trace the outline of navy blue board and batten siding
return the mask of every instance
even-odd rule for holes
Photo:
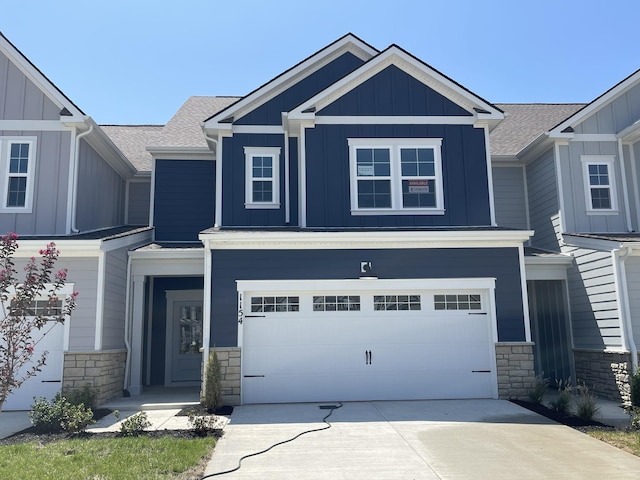
[[[362,65],[364,61],[350,53],[346,52],[318,70],[279,94],[234,122],[237,125],[282,125],[281,113],[289,111],[315,95]]]
[[[286,224],[285,185],[285,159],[284,134],[236,134],[223,139],[223,216],[222,225],[227,226],[254,226],[258,227],[273,226],[284,226],[288,225],[297,226],[298,210],[298,155],[297,138],[289,137],[290,199],[290,223]],[[245,201],[246,165],[244,147],[280,147],[279,174],[280,208],[255,209],[245,207]]]
[[[312,129],[306,129],[306,163],[307,223],[308,227],[401,227],[424,226],[486,226],[491,224],[484,131],[469,125],[317,125]],[[421,215],[351,215],[349,156],[348,138],[442,138],[442,166],[445,214],[440,215],[426,213]]]
[[[458,249],[410,249],[288,250],[212,250],[212,298],[211,345],[224,347],[237,345],[238,321],[236,280],[321,280],[358,278],[360,261],[372,261],[374,269],[379,278],[496,278],[496,303],[498,340],[505,342],[525,341],[525,337],[519,257],[518,248],[462,248]],[[393,333],[393,325],[389,325],[389,332]]]
[[[215,162],[206,160],[155,160],[155,179],[154,212],[155,241],[170,242],[199,242],[198,237],[199,232],[214,225],[215,205]]]

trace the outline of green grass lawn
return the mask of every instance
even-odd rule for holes
[[[586,433],[591,436],[640,457],[640,432],[636,430],[628,432],[619,430],[611,431],[591,430]]]
[[[42,445],[35,442],[0,446],[0,477],[5,480],[16,479],[82,479],[153,479],[180,478],[180,474],[198,467],[204,459],[208,458],[216,440],[212,437],[185,439],[170,437],[152,438],[142,436],[129,438],[89,439],[74,439],[57,441]]]

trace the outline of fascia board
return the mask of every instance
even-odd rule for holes
[[[510,230],[490,231],[395,231],[375,232],[369,231],[353,232],[264,232],[266,231],[200,233],[199,238],[209,249],[243,249],[247,248],[270,249],[315,249],[374,248],[474,248],[515,247],[520,246],[533,235],[533,231]]]
[[[193,259],[194,260],[204,260],[204,247],[199,248],[179,249],[164,248],[155,250],[150,249],[142,250],[136,250],[129,252],[129,256],[133,259],[138,260],[164,260],[168,259],[185,260]]]
[[[313,107],[320,110],[378,73],[388,66],[393,64],[407,73],[452,101],[460,105],[474,115],[476,119],[480,118],[484,121],[504,119],[504,113],[454,82],[445,76],[396,46],[392,46],[387,49],[348,75],[289,112],[289,119],[303,119],[304,111]],[[490,114],[478,114],[472,110],[476,107],[488,111]]]
[[[207,147],[174,147],[154,146],[150,146],[145,149],[156,159],[171,160],[215,160],[215,153]]]
[[[16,47],[0,32],[0,51],[31,81],[52,101],[61,109],[66,108],[71,113],[73,117],[84,117],[84,113],[57,87]],[[61,117],[62,121],[69,117]]]
[[[638,70],[595,99],[577,112],[572,115],[556,126],[549,131],[550,135],[559,134],[568,127],[579,124],[602,107],[624,93],[637,84],[640,80],[640,70]]]
[[[618,241],[573,235],[569,234],[563,234],[564,241],[567,245],[603,251],[612,251],[623,247],[623,243]]]
[[[39,255],[40,250],[44,249],[49,242],[54,241],[57,249],[60,250],[60,259],[83,257],[96,257],[100,255],[101,251],[101,240],[61,240],[59,239],[53,240],[43,237],[42,239],[26,240],[18,240],[19,247],[16,251],[14,257],[19,258],[28,258]]]
[[[378,54],[377,50],[351,34],[348,34],[332,44],[322,49],[252,92],[235,103],[219,112],[204,122],[204,128],[209,129],[219,128],[219,121],[229,117],[242,117],[251,110],[256,108],[288,88],[296,82],[316,71],[343,53],[349,51],[365,61]]]
[[[561,265],[568,266],[572,265],[573,261],[573,257],[566,255],[559,255],[553,256],[524,256],[524,260],[526,265]]]
[[[617,134],[617,138],[621,139],[624,142],[636,142],[640,137],[640,120],[638,120],[633,123],[621,131]]]

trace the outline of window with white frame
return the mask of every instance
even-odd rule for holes
[[[244,147],[245,157],[246,178],[245,197],[245,208],[280,208],[279,167],[280,147]]]
[[[352,138],[348,140],[349,148],[351,183],[351,210],[353,214],[444,214],[444,207],[441,156],[442,140],[437,138],[413,139],[402,138],[388,139],[361,139]]]
[[[0,137],[0,168],[5,174],[3,183],[1,208],[5,211],[14,211],[31,212],[33,188],[35,165],[35,147],[36,139],[31,137],[20,137],[14,138]]]
[[[585,189],[587,213],[591,214],[604,213],[617,213],[617,201],[615,187],[614,155],[581,155],[583,170]]]

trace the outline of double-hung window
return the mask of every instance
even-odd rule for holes
[[[604,214],[617,213],[617,201],[615,188],[614,163],[614,155],[582,155],[581,159],[583,167],[583,173],[585,185],[586,203],[586,209],[588,214]]]
[[[36,139],[31,137],[24,137],[12,138],[0,137],[0,167],[4,174],[0,206],[3,211],[22,212],[30,212],[32,208],[32,203],[35,163],[35,153]]]
[[[245,193],[245,208],[280,208],[279,167],[280,147],[244,147],[245,157],[246,180]]]
[[[353,215],[382,214],[444,214],[444,207],[441,155],[442,140],[433,138],[419,139],[396,138],[392,139],[370,139],[352,138],[348,140],[349,146],[351,182],[351,210]]]

